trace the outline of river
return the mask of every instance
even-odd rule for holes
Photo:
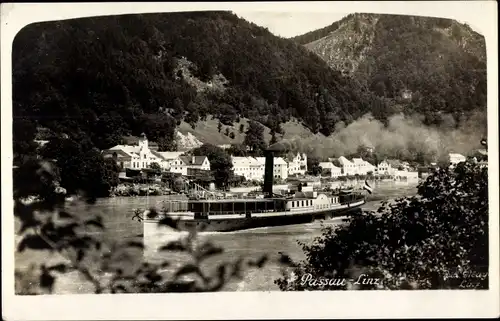
[[[339,224],[342,220],[333,220],[328,222],[321,222],[317,221],[309,224],[262,228],[226,233],[202,233],[200,236],[202,240],[208,240],[225,249],[224,253],[207,264],[206,268],[211,271],[222,261],[233,260],[240,256],[256,258],[263,254],[276,255],[280,252],[286,253],[293,259],[298,260],[303,259],[304,255],[298,242],[310,243],[317,237],[321,235],[322,226],[329,224]],[[120,240],[137,238],[143,232],[141,223],[132,220],[132,208],[146,208],[165,198],[164,196],[155,196],[153,197],[118,197],[100,200],[94,205],[87,209],[80,207],[71,210],[76,211],[85,211],[89,213],[98,213],[103,216],[105,225],[107,229],[107,237]],[[228,284],[223,290],[227,291],[274,291],[279,289],[272,282],[280,276],[280,268],[275,264],[269,264],[260,270],[248,270],[243,279]],[[373,194],[368,196],[367,203],[362,207],[366,210],[376,210],[381,201],[416,194],[416,183],[394,182],[377,182],[374,187]],[[63,294],[88,293],[91,287],[77,275],[73,274],[64,277],[55,285],[55,292]],[[144,240],[147,246],[143,253],[144,259],[154,263],[168,258],[176,267],[183,262],[183,258],[155,251],[156,247],[164,242],[163,238]],[[58,260],[54,257],[49,257],[45,254],[33,252],[20,255],[16,254],[16,266],[24,266],[30,261],[42,260],[46,262]]]

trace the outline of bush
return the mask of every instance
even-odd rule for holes
[[[377,289],[452,289],[465,288],[488,289],[488,169],[472,162],[459,164],[455,169],[447,168],[439,169],[419,185],[417,196],[399,199],[389,205],[386,201],[376,212],[368,212],[345,220],[347,224],[325,228],[321,237],[317,238],[312,245],[301,244],[307,258],[289,271],[283,271],[283,277],[275,281],[281,290],[302,290]],[[344,285],[313,283],[321,278],[346,279]],[[362,274],[364,278],[380,279],[379,284],[356,284],[351,280],[357,280]],[[296,279],[292,281],[290,271]]]

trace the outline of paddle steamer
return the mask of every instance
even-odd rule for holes
[[[292,195],[278,195],[273,193],[273,169],[274,153],[269,150],[266,155],[263,193],[262,196],[231,198],[217,198],[207,195],[203,198],[194,198],[182,201],[164,200],[160,212],[146,210],[142,215],[145,233],[161,220],[168,217],[174,220],[178,230],[189,230],[226,232],[253,228],[311,223],[315,220],[327,220],[335,217],[344,216],[355,211],[360,211],[360,206],[366,202],[363,195],[356,193],[351,189],[334,193],[313,191],[304,191],[300,188]]]

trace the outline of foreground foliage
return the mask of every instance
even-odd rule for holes
[[[473,162],[459,164],[456,168],[439,169],[418,186],[418,196],[398,199],[392,204],[385,203],[375,212],[352,217],[343,225],[333,228],[325,228],[323,235],[310,245],[302,244],[306,257],[304,261],[296,263],[294,268],[283,271],[283,277],[274,282],[283,290],[333,290],[357,288],[368,289],[488,289],[488,170]],[[325,280],[346,278],[345,284],[330,283]],[[360,277],[366,280],[364,285],[361,281],[355,284]],[[376,285],[375,278],[380,280]]]
[[[50,162],[26,162],[14,174],[14,214],[19,225],[17,247],[17,252],[40,251],[44,253],[59,254],[59,262],[51,264],[38,262],[26,269],[16,268],[16,294],[44,294],[53,292],[57,279],[64,274],[76,272],[93,287],[93,293],[193,292],[214,291],[222,290],[232,279],[241,279],[248,268],[262,268],[265,264],[274,260],[278,262],[289,262],[280,256],[275,258],[265,255],[256,258],[238,257],[218,264],[214,271],[208,271],[201,266],[208,258],[224,253],[223,249],[209,242],[198,242],[194,231],[187,236],[159,247],[160,252],[181,253],[187,254],[187,259],[181,267],[175,268],[169,260],[155,264],[142,260],[144,246],[142,240],[130,239],[125,238],[119,241],[107,238],[102,217],[79,212],[72,212],[65,199],[70,194],[58,184],[58,176]],[[167,216],[158,223],[177,229],[177,222]],[[80,190],[80,197],[92,206],[93,196],[89,198],[85,185]]]

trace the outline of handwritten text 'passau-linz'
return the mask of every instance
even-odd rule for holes
[[[343,286],[347,285],[348,279],[342,278],[326,278],[322,277],[318,278],[313,277],[311,274],[304,274],[301,279],[301,285],[316,286]],[[361,274],[356,280],[352,279],[348,280],[350,281],[357,285],[377,285],[381,284],[381,280],[378,278],[371,278],[366,274]]]

